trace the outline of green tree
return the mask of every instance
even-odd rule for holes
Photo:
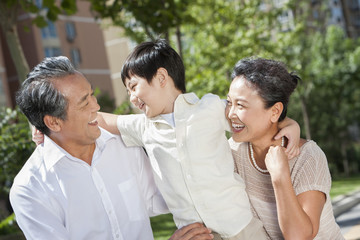
[[[31,134],[29,126],[25,116],[18,111],[9,108],[5,109],[0,109],[0,150],[0,194],[7,194],[12,184],[13,179],[28,158],[29,158],[35,147],[35,145],[31,139]]]
[[[76,12],[76,0],[62,0],[60,6],[57,5],[55,0],[42,0],[42,6],[37,6],[34,2],[36,1],[22,0],[0,0],[0,25],[10,52],[11,57],[14,63],[17,73],[19,81],[23,81],[26,77],[29,71],[29,67],[23,52],[17,32],[17,21],[19,13],[25,12],[35,16],[32,22],[39,27],[45,27],[47,24],[47,20],[56,21],[58,15],[63,13],[68,14],[72,14]]]
[[[287,32],[277,32],[276,37],[278,47],[274,54],[288,65],[290,69],[294,70],[301,76],[302,81],[293,97],[291,107],[289,112],[294,115],[297,120],[302,123],[306,138],[316,140],[326,153],[333,173],[340,167],[347,175],[350,173],[349,160],[347,152],[355,147],[355,141],[350,137],[349,126],[358,124],[360,108],[358,103],[359,93],[359,61],[359,41],[348,38],[342,28],[334,26],[326,26],[324,20],[327,16],[327,6],[324,2],[318,8],[324,15],[310,21],[309,10],[310,3],[304,2],[299,5],[299,1],[293,1],[288,5],[295,13],[294,29]]]
[[[135,1],[131,0],[117,0],[113,1],[101,0],[87,0],[91,2],[91,8],[96,17],[103,19],[111,19],[112,24],[121,27],[125,30],[125,35],[131,38],[137,42],[142,42],[148,39],[154,40],[161,36],[169,41],[172,30],[175,33],[179,54],[182,55],[181,33],[180,29],[182,25],[193,21],[193,19],[186,10],[191,3],[192,5],[194,1],[184,0],[139,0]]]
[[[197,92],[200,95],[210,92],[215,93],[223,97],[226,95],[230,82],[230,77],[231,71],[236,62],[244,57],[259,56],[265,57],[270,56],[273,46],[271,39],[271,29],[276,25],[275,21],[278,11],[265,11],[261,10],[261,1],[240,1],[202,0],[195,4],[191,5],[188,10],[195,20],[196,24],[189,24],[183,27],[185,42],[189,43],[184,45],[184,58],[187,75],[187,84],[188,90]]]

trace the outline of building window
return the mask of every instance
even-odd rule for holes
[[[79,67],[79,66],[81,63],[81,57],[79,49],[75,48],[74,48],[70,50],[70,55],[73,65],[74,63],[75,68]]]
[[[62,55],[61,49],[58,47],[45,47],[44,49],[45,53],[45,57],[53,57]]]
[[[42,7],[42,2],[44,1],[40,0],[35,0],[35,4],[40,10]]]
[[[66,32],[67,40],[71,42],[75,39],[76,35],[76,33],[75,24],[72,22],[66,22],[65,27]]]
[[[57,38],[57,35],[56,28],[53,22],[49,21],[48,20],[48,25],[45,27],[41,29],[41,34],[43,39],[53,38]]]

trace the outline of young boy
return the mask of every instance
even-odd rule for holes
[[[123,115],[119,116],[104,113],[100,113],[98,120],[100,125],[111,132],[121,134],[123,140],[127,146],[141,146],[145,148],[149,156],[153,170],[156,183],[168,206],[178,228],[194,222],[202,222],[209,228],[221,235],[222,239],[266,239],[261,222],[253,217],[251,211],[243,180],[234,171],[234,163],[226,136],[224,131],[231,131],[225,116],[225,107],[223,102],[217,95],[207,94],[201,100],[193,93],[185,93],[185,73],[183,63],[179,55],[163,39],[155,42],[146,42],[137,46],[127,59],[121,73],[122,80],[127,89],[131,102],[146,114]],[[293,128],[299,128],[295,122]]]

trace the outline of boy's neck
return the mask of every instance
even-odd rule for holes
[[[175,88],[175,89],[171,90],[173,91],[168,91],[167,94],[167,98],[169,101],[169,103],[166,109],[165,108],[164,114],[170,113],[174,112],[174,108],[175,102],[179,95],[183,93],[179,90]]]

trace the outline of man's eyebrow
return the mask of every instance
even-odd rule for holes
[[[78,105],[81,105],[85,100],[86,102],[86,100],[89,95],[88,93],[86,94],[79,100]],[[91,95],[94,91],[92,85],[91,87]]]
[[[89,95],[88,93],[82,97],[78,103],[78,105],[80,105],[86,100]]]

